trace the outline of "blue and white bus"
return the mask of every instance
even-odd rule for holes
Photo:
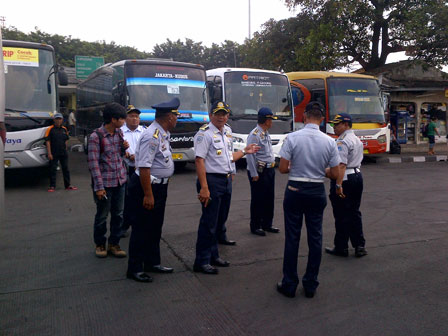
[[[193,137],[202,124],[209,122],[208,111],[208,101],[206,87],[206,74],[203,66],[194,64],[157,59],[147,60],[125,60],[107,64],[97,69],[84,81],[77,86],[77,108],[76,115],[78,136],[86,148],[89,135],[96,128],[102,124],[102,110],[107,103],[116,102],[124,106],[131,104],[141,111],[140,119],[143,125],[148,125],[155,119],[155,110],[150,106],[178,97],[181,103],[179,110],[180,114],[176,127],[171,133],[171,144],[174,160],[183,162],[194,161]]]
[[[5,98],[5,90],[4,71],[2,71],[4,68],[3,58],[2,37],[1,28],[0,31],[0,163],[4,161],[4,147],[6,139],[6,130],[4,122]],[[5,184],[4,177],[4,165],[0,165],[0,223],[4,223],[5,216],[4,195],[4,188]]]

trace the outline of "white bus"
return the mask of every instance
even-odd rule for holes
[[[234,147],[235,151],[243,149],[246,145],[248,135],[257,123],[257,116],[258,110],[262,107],[269,107],[278,118],[273,123],[272,127],[269,131],[271,136],[274,154],[278,157],[282,144],[287,134],[293,130],[293,110],[291,90],[288,78],[286,75],[279,72],[257,69],[235,68],[218,68],[207,71],[207,84],[212,102],[219,100],[223,100],[230,106],[231,112],[228,123],[232,127]]]
[[[4,67],[3,59],[2,36],[0,28],[0,162],[5,162],[3,161],[4,151],[4,147],[6,139],[6,131],[4,121],[5,97]],[[0,165],[0,223],[4,223],[5,216],[4,195],[4,165]]]
[[[49,45],[27,42],[3,40],[3,49],[5,85],[5,110],[6,142],[4,152],[4,165],[6,169],[39,167],[48,165],[47,152],[44,139],[45,131],[48,126],[52,124],[52,116],[58,109],[57,74],[61,85],[67,85],[67,75],[62,71],[58,71],[55,59],[55,53],[53,47]]]

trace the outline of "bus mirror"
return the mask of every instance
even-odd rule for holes
[[[68,84],[68,77],[66,72],[61,68],[59,68],[58,71],[58,79],[59,85],[63,86],[67,86]]]
[[[47,81],[47,90],[48,94],[51,94],[52,92],[51,84],[49,78]]]

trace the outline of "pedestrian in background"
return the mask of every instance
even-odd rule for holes
[[[68,121],[70,133],[71,136],[76,136],[76,119],[75,115],[74,110],[71,109],[68,117]]]
[[[63,117],[61,113],[56,113],[53,118],[55,124],[47,128],[45,135],[47,153],[50,163],[50,185],[47,192],[54,192],[56,185],[56,177],[58,162],[60,162],[63,175],[65,190],[76,190],[78,189],[70,184],[70,173],[68,167],[68,159],[67,142],[69,138],[68,132],[65,126],[62,126],[63,122]]]
[[[278,119],[273,114],[272,110],[266,107],[262,107],[258,112],[258,126],[252,130],[248,136],[247,143],[253,143],[260,147],[259,151],[253,154],[248,154],[246,158],[248,175],[251,191],[250,220],[250,229],[252,234],[261,236],[265,236],[266,232],[279,233],[280,229],[273,227],[275,188],[275,159],[272,147],[271,139],[268,131],[272,126],[273,120]]]
[[[177,97],[170,101],[151,106],[156,110],[155,121],[144,131],[136,148],[135,157],[136,173],[132,175],[129,186],[129,200],[133,214],[131,223],[132,229],[129,246],[129,254],[127,274],[127,278],[140,282],[151,282],[152,278],[145,272],[168,273],[173,273],[173,268],[161,266],[160,242],[164,217],[169,179],[174,174],[174,163],[172,157],[170,142],[170,131],[176,126],[180,102]]]
[[[294,297],[299,281],[297,270],[298,253],[303,217],[305,218],[309,251],[306,271],[302,279],[305,297],[313,298],[319,284],[318,276],[322,252],[322,227],[323,213],[327,203],[324,184],[325,176],[335,179],[339,176],[339,156],[335,141],[330,137],[319,130],[319,126],[324,119],[324,110],[319,102],[311,102],[306,107],[304,117],[305,128],[288,135],[281,148],[279,170],[283,174],[289,173],[289,180],[287,184],[283,205],[285,222],[285,241],[283,271],[283,280],[277,284],[277,290],[282,294],[288,297]],[[329,172],[326,174],[326,167],[330,167]]]
[[[235,245],[235,242],[227,239],[225,225],[230,208],[232,189],[232,176],[236,171],[234,162],[240,159],[246,154],[255,153],[259,148],[254,144],[250,144],[242,151],[233,152],[232,132],[230,127],[226,125],[230,111],[229,106],[224,102],[215,102],[209,114],[211,123],[202,126],[195,136],[194,141],[196,171],[198,177],[197,184],[198,198],[202,205],[202,215],[200,219],[196,247],[196,256],[194,264],[194,271],[209,274],[217,274],[219,270],[212,266],[227,267],[231,264],[219,257],[218,242],[227,245]]]
[[[94,241],[96,246],[95,253],[97,257],[102,258],[107,257],[108,253],[119,258],[126,257],[126,252],[121,249],[119,244],[123,218],[123,214],[125,191],[125,186],[127,179],[127,173],[124,161],[125,150],[129,145],[124,139],[120,128],[124,124],[126,117],[126,111],[124,107],[117,103],[109,103],[104,107],[103,114],[103,118],[104,124],[90,135],[88,142],[88,164],[92,179],[93,195],[97,208],[94,223]],[[110,223],[110,234],[108,240],[108,247],[106,251],[107,218],[110,211],[111,216]]]
[[[437,119],[434,115],[432,118],[431,116],[431,120],[428,125],[428,131],[427,135],[429,142],[429,149],[428,154],[433,155],[435,155],[434,149],[435,143],[435,135],[439,136],[440,138],[440,135],[437,128],[437,124],[436,123]]]
[[[360,169],[363,158],[363,145],[352,129],[352,119],[350,115],[345,113],[339,113],[332,121],[335,133],[338,137],[337,144],[340,160],[340,173],[338,178],[331,181],[330,192],[329,196],[331,201],[335,220],[335,227],[334,248],[325,248],[326,253],[337,256],[348,257],[348,241],[350,240],[352,245],[355,249],[355,257],[361,257],[367,255],[365,248],[365,242],[362,225],[362,216],[360,210],[361,201],[363,189],[363,178]]]
[[[135,173],[135,150],[141,135],[145,128],[144,126],[140,125],[140,111],[132,105],[128,105],[126,112],[126,120],[125,124],[121,128],[125,140],[128,142],[129,146],[126,151],[124,160],[126,164],[128,177],[128,181],[130,181],[131,176]],[[125,195],[125,199],[123,219],[123,223],[121,235],[122,238],[127,236],[127,232],[130,227],[130,221],[131,221],[129,217],[133,215],[130,211],[129,197],[128,188],[127,184]]]

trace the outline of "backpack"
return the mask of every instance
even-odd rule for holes
[[[422,129],[422,133],[423,137],[427,137],[428,136],[429,124],[424,124]]]
[[[92,132],[95,132],[97,135],[99,140],[100,150],[100,155],[103,151],[103,140],[104,136],[103,136],[102,132],[99,131],[99,129],[96,129]],[[124,139],[120,132],[119,134],[118,132],[120,138],[121,156],[124,156],[125,154],[126,149],[124,147]],[[85,152],[88,156],[88,145],[85,151]]]

